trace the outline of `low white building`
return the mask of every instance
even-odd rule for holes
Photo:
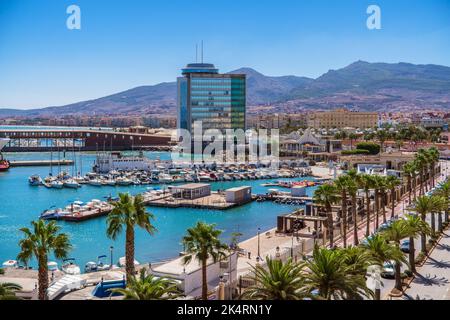
[[[200,262],[194,258],[188,264],[184,265],[184,257],[182,256],[166,263],[151,268],[150,272],[156,276],[173,279],[180,283],[179,287],[187,297],[197,297],[201,295],[202,279],[202,270]],[[208,290],[209,292],[215,290],[218,285],[221,278],[225,281],[232,284],[236,283],[237,277],[237,253],[233,252],[221,261],[214,263],[212,259],[208,261],[207,268],[207,276]]]
[[[244,203],[250,201],[252,196],[251,190],[251,186],[243,186],[239,187],[236,187],[225,190],[226,202],[229,203]]]

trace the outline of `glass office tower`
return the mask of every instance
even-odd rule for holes
[[[187,129],[193,136],[194,123],[198,121],[202,121],[202,134],[205,130],[212,129],[218,129],[225,133],[225,129],[241,129],[245,131],[246,127],[246,74],[220,74],[213,64],[199,63],[193,63],[186,66],[182,71],[183,77],[177,78],[178,90],[178,95],[177,99],[178,109],[178,128]]]

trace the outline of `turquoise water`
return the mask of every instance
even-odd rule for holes
[[[136,232],[136,259],[141,263],[158,261],[176,257],[182,249],[180,242],[185,230],[200,221],[217,224],[218,228],[224,231],[223,240],[229,242],[231,233],[238,231],[243,233],[242,241],[257,234],[257,229],[266,230],[276,225],[276,216],[281,213],[288,213],[297,206],[275,204],[270,202],[252,202],[252,203],[225,211],[178,208],[148,208],[155,216],[154,224],[159,231],[152,237],[137,228]],[[121,192],[129,192],[133,194],[145,191],[148,186],[110,187],[95,187],[86,185],[78,189],[48,189],[44,187],[33,187],[28,185],[28,177],[34,173],[45,177],[49,172],[49,167],[17,167],[5,172],[0,172],[0,263],[9,259],[15,259],[19,250],[18,241],[22,236],[18,229],[30,225],[30,221],[37,219],[42,211],[52,206],[62,207],[75,200],[88,201],[95,198],[102,199],[110,195],[114,196]],[[124,255],[124,235],[114,242],[105,236],[106,224],[105,216],[95,219],[79,223],[58,222],[62,227],[62,231],[68,233],[74,247],[69,256],[76,258],[78,263],[83,266],[88,261],[95,260],[98,255],[105,254],[109,256],[109,247],[114,245],[114,262]],[[252,186],[253,193],[266,193],[268,188],[259,185],[272,180],[251,180],[249,181],[237,181],[217,182],[212,184],[212,190],[223,189],[235,186],[247,185]],[[13,160],[50,159],[50,153],[19,153],[15,154],[5,154],[6,159]],[[90,171],[96,155],[82,152],[83,173]],[[169,159],[170,153],[146,153],[151,158]],[[72,159],[72,153],[67,153],[65,158]],[[314,188],[308,188],[308,195],[312,194]],[[71,172],[70,167],[66,167],[67,172]],[[78,162],[80,154],[76,154]]]

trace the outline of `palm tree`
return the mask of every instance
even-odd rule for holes
[[[177,284],[173,280],[157,277],[151,274],[147,274],[147,269],[141,268],[139,277],[132,276],[127,279],[127,287],[123,289],[112,289],[112,293],[118,293],[124,295],[124,300],[165,300],[174,299],[180,296],[180,292],[177,287]]]
[[[374,192],[374,205],[375,225],[374,229],[378,229],[379,225],[379,220],[380,200],[380,190],[383,186],[383,177],[377,175],[373,175],[375,176],[372,176]]]
[[[422,221],[426,223],[426,215],[429,213],[434,212],[442,206],[441,200],[437,197],[419,196],[414,203],[413,211],[417,212],[421,216]],[[427,253],[426,242],[426,233],[422,232],[421,235],[421,251],[424,255]]]
[[[353,182],[348,175],[342,175],[337,178],[334,182],[336,189],[340,194],[341,206],[341,226],[343,242],[343,246],[346,247],[347,245],[347,215],[348,211],[347,206],[347,196],[349,191],[349,187],[353,184]]]
[[[431,230],[428,224],[424,221],[417,215],[406,215],[406,219],[400,221],[405,224],[409,234],[409,263],[411,272],[416,272],[415,261],[415,246],[414,241],[416,237],[422,234],[431,235]]]
[[[350,179],[349,180],[348,188],[348,192],[350,196],[352,205],[352,210],[353,232],[353,243],[355,246],[358,245],[358,237],[357,214],[357,196],[358,192],[359,180],[361,177],[354,169],[350,170],[347,174]]]
[[[376,181],[376,185],[378,188],[378,192],[379,204],[380,202],[379,208],[381,208],[383,217],[383,223],[385,223],[387,219],[386,214],[386,203],[387,191],[389,190],[386,184],[386,179],[388,178],[381,176],[375,176]]]
[[[387,176],[385,180],[385,184],[388,190],[390,190],[391,196],[391,219],[393,219],[395,214],[395,203],[396,193],[396,189],[401,183],[401,182],[397,177],[393,176]]]
[[[67,234],[63,233],[59,233],[61,227],[54,222],[45,223],[44,220],[32,221],[32,231],[28,228],[21,228],[20,231],[24,234],[24,238],[19,241],[20,250],[17,259],[27,264],[33,256],[38,260],[38,296],[40,300],[45,300],[47,297],[47,291],[49,283],[48,274],[48,256],[51,252],[58,259],[65,259],[72,247]]]
[[[387,241],[392,241],[398,250],[401,252],[400,247],[400,241],[405,238],[410,236],[410,232],[408,226],[399,219],[391,224],[388,228],[382,231],[381,234]],[[401,269],[401,262],[404,261],[404,256],[402,255],[403,259],[399,260],[395,259],[395,288],[400,291],[402,290]]]
[[[16,291],[18,291],[22,289],[23,288],[19,285],[14,283],[9,283],[5,282],[7,283],[0,283],[0,300],[16,300],[20,299],[20,298],[16,296]]]
[[[371,297],[372,293],[367,287],[364,274],[353,274],[354,267],[344,263],[345,257],[341,250],[330,250],[325,248],[321,248],[316,245],[314,249],[312,259],[307,260],[306,267],[304,288],[309,292],[318,291],[318,296],[326,300],[337,299],[361,299]]]
[[[403,167],[403,173],[404,175],[407,179],[407,188],[409,192],[408,196],[409,200],[409,203],[411,203],[411,195],[413,190],[412,181],[412,176],[414,171],[415,173],[415,168],[413,162],[407,162]]]
[[[380,151],[381,153],[384,152],[384,144],[387,139],[388,136],[386,131],[384,130],[378,130],[376,133],[376,137],[380,143]]]
[[[368,251],[363,248],[359,246],[350,246],[346,248],[340,249],[343,255],[343,263],[352,268],[350,271],[353,275],[365,274],[368,266],[372,265],[375,261]]]
[[[374,185],[374,181],[372,176],[367,174],[362,175],[362,176],[360,180],[361,182],[361,186],[364,190],[366,201],[366,237],[369,236],[370,232],[370,191]]]
[[[327,227],[329,231],[330,243],[330,247],[333,247],[334,243],[334,230],[332,210],[332,204],[336,203],[339,199],[336,188],[333,184],[328,184],[328,183],[319,186],[315,191],[313,197],[314,202],[324,206],[327,213],[328,220],[327,221]]]
[[[403,256],[402,252],[396,249],[396,247],[388,243],[385,238],[378,233],[377,233],[372,236],[367,238],[362,242],[360,246],[366,250],[371,256],[374,260],[375,263],[382,266],[386,261],[395,260]]]
[[[438,218],[439,232],[441,231],[442,223],[442,217],[441,215],[443,210],[445,210],[445,206],[447,202],[443,197],[435,195],[433,195],[432,198],[435,198],[435,208],[430,212],[431,214],[431,223],[432,235],[436,235],[436,221],[435,216],[436,212],[438,214]]]
[[[353,150],[353,141],[355,141],[358,137],[358,135],[357,134],[352,132],[352,133],[349,134],[350,144],[351,150]]]
[[[256,300],[301,300],[310,296],[303,288],[304,284],[304,263],[294,263],[291,258],[284,263],[278,259],[272,259],[266,256],[266,261],[267,269],[259,265],[252,267],[254,275],[254,279],[256,284],[250,287],[241,295],[241,299]]]
[[[214,224],[207,224],[202,222],[198,222],[195,227],[187,229],[187,235],[183,237],[182,241],[185,247],[186,256],[184,258],[184,264],[189,264],[193,257],[201,263],[202,273],[202,299],[207,300],[208,287],[207,286],[207,265],[208,259],[212,259],[214,263],[215,263],[225,257],[228,246],[219,240],[219,237],[223,231],[216,229]]]
[[[443,198],[444,204],[443,202],[444,207],[444,211],[445,213],[444,217],[444,221],[448,222],[449,220],[449,212],[448,208],[450,204],[450,181],[447,181],[443,184],[442,184],[436,192],[435,195],[441,196]]]
[[[435,182],[436,164],[437,164],[439,160],[440,154],[439,150],[435,147],[434,146],[429,149],[428,148],[428,153],[430,162],[430,166],[432,187],[435,187]]]
[[[124,228],[126,237],[125,246],[125,263],[127,279],[135,274],[134,256],[135,248],[135,231],[134,229],[136,225],[144,229],[148,234],[153,235],[156,231],[156,229],[151,222],[154,218],[153,214],[146,212],[142,196],[138,195],[134,198],[127,193],[119,193],[119,200],[113,204],[114,206],[113,210],[108,214],[107,221],[107,236],[114,240],[121,234]]]
[[[419,149],[419,150],[415,157],[415,164],[420,173],[420,186],[419,191],[420,195],[424,195],[424,180],[426,168],[428,167],[428,160],[424,149]]]

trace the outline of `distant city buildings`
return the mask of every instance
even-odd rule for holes
[[[192,63],[182,69],[182,77],[177,78],[177,127],[188,131],[193,135],[194,127],[194,123],[201,121],[202,127],[201,135],[209,129],[217,129],[224,133],[226,129],[246,129],[246,78],[245,74],[220,74],[213,64],[201,63]]]
[[[447,124],[445,120],[444,122],[444,119],[435,117],[422,117],[419,122],[420,125],[426,129],[437,128],[443,129]]]
[[[255,129],[280,129],[289,127],[292,128],[306,127],[307,124],[306,119],[306,113],[294,114],[287,114],[275,113],[273,114],[261,114],[249,116],[247,118],[247,127]]]
[[[360,112],[350,111],[346,109],[336,109],[336,110],[321,112],[315,112],[308,115],[307,120],[307,126],[311,128],[317,129],[324,128],[344,128],[348,127],[355,128],[369,128],[378,126],[378,112]]]

